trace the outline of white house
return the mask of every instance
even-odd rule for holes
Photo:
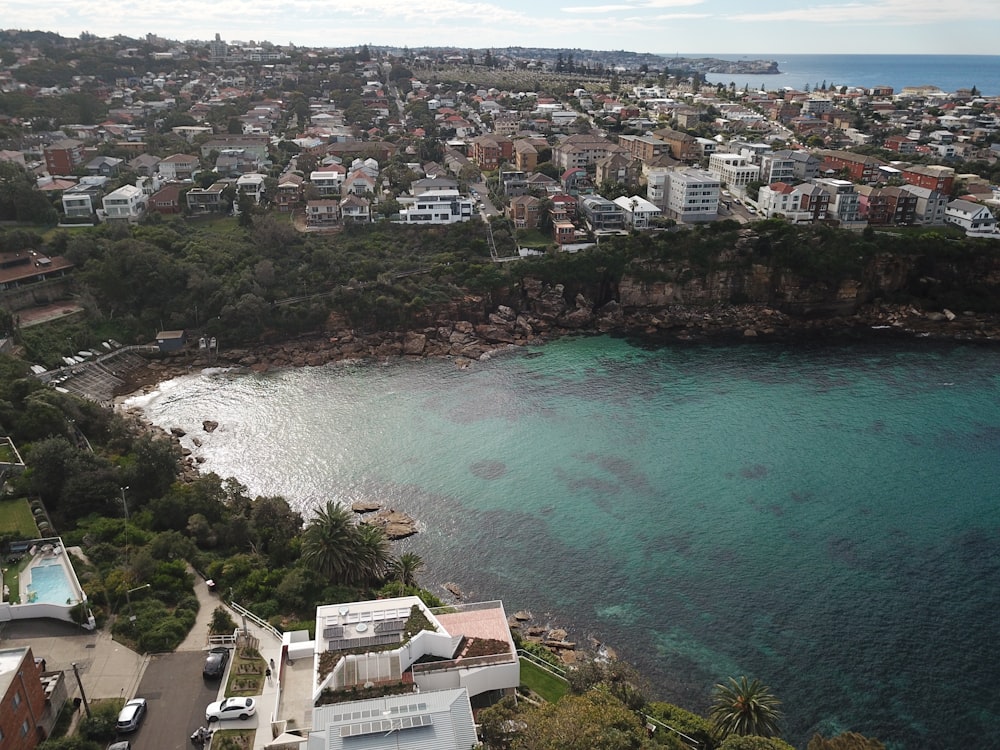
[[[418,196],[399,196],[398,201],[403,207],[400,211],[399,222],[409,224],[448,224],[467,221],[471,219],[475,211],[475,206],[472,199],[461,195],[457,189],[442,188],[422,191]]]
[[[236,183],[238,192],[244,193],[252,198],[255,203],[259,205],[264,194],[265,190],[264,182],[266,175],[258,173],[250,173],[239,176]]]
[[[108,219],[123,219],[132,222],[137,220],[145,213],[147,197],[141,188],[132,185],[125,185],[106,195],[102,200],[104,217]]]
[[[621,207],[624,213],[624,219],[626,227],[639,230],[648,228],[654,218],[662,214],[662,210],[651,202],[637,195],[631,197],[621,196],[615,199],[614,203]]]
[[[340,165],[330,165],[332,166],[311,172],[309,178],[310,182],[314,185],[321,196],[339,195],[341,191],[341,187],[346,179],[346,168]]]
[[[963,200],[954,200],[947,204],[945,215],[946,223],[956,225],[965,231],[968,236],[1000,236],[997,229],[997,221],[988,207],[984,205]]]
[[[717,153],[710,154],[708,171],[715,175],[729,187],[741,188],[758,179],[760,174],[760,167],[750,164],[746,155],[730,153]]]

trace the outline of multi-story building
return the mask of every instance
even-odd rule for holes
[[[511,199],[507,209],[507,214],[516,228],[530,229],[538,226],[541,207],[541,200],[535,196],[527,195],[521,195]]]
[[[619,144],[633,157],[648,162],[665,153],[670,153],[670,146],[663,140],[651,136],[623,135],[619,137]]]
[[[864,228],[866,222],[860,211],[860,197],[855,189],[855,185],[851,181],[832,178],[818,178],[813,183],[830,194],[830,203],[827,213],[828,218],[838,221],[843,228]]]
[[[727,153],[715,153],[710,156],[708,171],[718,177],[720,181],[731,188],[741,188],[758,179],[760,175],[760,168],[749,163],[747,157],[741,154]]]
[[[795,170],[795,161],[791,156],[791,151],[778,151],[761,157],[759,180],[767,185],[777,182],[792,183],[796,181]]]
[[[306,221],[308,226],[327,226],[339,223],[340,219],[340,205],[338,200],[334,199],[319,199],[306,202]]]
[[[349,194],[340,201],[340,209],[341,217],[344,222],[367,223],[371,223],[371,203],[367,198],[361,197],[353,194]]]
[[[901,188],[916,198],[914,213],[914,223],[921,225],[939,226],[945,223],[946,208],[950,198],[947,195],[936,190],[909,185],[905,185]]]
[[[65,139],[55,142],[43,149],[43,153],[47,171],[53,175],[69,175],[79,166],[84,163],[84,143],[74,139]]]
[[[582,215],[591,229],[596,232],[605,231],[614,231],[623,229],[625,224],[624,211],[617,204],[598,195],[591,195],[581,199],[579,208]]]
[[[224,194],[225,190],[229,187],[228,183],[219,181],[206,188],[192,188],[185,194],[185,202],[190,212],[195,215],[211,213],[219,213],[229,209],[229,201]]]
[[[816,185],[808,183],[793,185],[782,182],[778,182],[759,188],[757,203],[760,215],[766,218],[782,217],[791,223],[814,223],[826,219],[831,197],[829,193]]]
[[[531,172],[536,168],[538,161],[538,151],[535,145],[527,139],[520,139],[514,142],[514,150],[515,164],[518,170],[525,172]]]
[[[475,208],[474,202],[469,198],[461,195],[457,189],[440,189],[438,190],[428,190],[416,196],[399,196],[398,201],[403,207],[399,213],[399,222],[407,224],[451,224],[470,220],[474,214]]]
[[[131,185],[125,185],[104,196],[102,201],[105,218],[109,220],[126,220],[130,222],[136,222],[146,211],[147,197],[141,188]]]
[[[7,750],[31,750],[48,737],[43,719],[46,713],[46,697],[41,678],[41,672],[35,661],[30,647],[0,649],[0,746]]]
[[[290,172],[282,175],[279,179],[275,191],[274,202],[279,212],[290,212],[298,208],[301,204],[303,192],[303,178],[299,175]]]
[[[662,140],[669,146],[671,156],[679,161],[687,163],[695,163],[701,158],[702,150],[700,145],[695,137],[685,133],[668,128],[653,131],[653,136]]]
[[[679,221],[689,223],[711,221],[717,217],[721,182],[715,174],[699,169],[687,168],[680,170],[672,170],[667,173],[666,196],[666,212],[669,217]]]
[[[90,218],[95,216],[104,190],[100,186],[84,183],[80,183],[63,191],[61,199],[64,213],[67,218]]]
[[[161,160],[157,166],[160,177],[165,181],[176,181],[191,180],[200,168],[200,161],[197,156],[182,154],[175,154]]]
[[[938,191],[947,195],[951,194],[954,186],[955,172],[953,168],[940,165],[909,165],[902,168],[902,178],[907,184]]]
[[[602,137],[584,134],[571,135],[552,149],[552,163],[562,172],[575,168],[586,168],[593,165],[610,154],[622,151],[621,147]]]
[[[631,187],[639,185],[642,163],[639,159],[624,153],[614,153],[598,161],[595,170],[595,182],[599,185],[606,184],[619,184]]]
[[[161,214],[178,214],[182,212],[181,199],[181,193],[184,186],[179,183],[170,183],[149,195],[147,202],[147,207],[149,211]]]
[[[480,136],[472,140],[470,159],[483,170],[493,170],[498,168],[502,162],[511,160],[513,156],[513,141],[508,137],[497,134],[490,134]]]
[[[239,177],[236,183],[237,191],[248,196],[253,200],[255,204],[259,205],[264,197],[265,189],[265,175],[258,173],[249,173]]]
[[[856,186],[856,190],[859,196],[859,208],[860,212],[870,225],[910,225],[915,223],[917,202],[917,197],[897,187]]]
[[[885,162],[873,157],[845,151],[829,150],[820,150],[816,154],[822,161],[823,168],[843,171],[850,180],[864,184],[874,184],[878,182],[880,177],[880,167],[884,166]]]
[[[321,197],[340,196],[341,188],[346,178],[346,169],[341,165],[331,165],[330,167],[324,168],[310,173],[309,180],[316,189]]]

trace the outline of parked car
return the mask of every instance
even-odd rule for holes
[[[237,719],[244,720],[254,715],[256,710],[255,699],[239,697],[237,698],[229,698],[209,704],[206,709],[206,721],[210,723],[222,720]]]
[[[211,649],[208,654],[203,669],[203,677],[212,679],[220,678],[224,675],[230,656],[230,652],[228,648],[220,646]]]
[[[147,703],[145,698],[134,698],[125,703],[118,715],[116,726],[117,732],[128,733],[136,731],[145,715],[147,708]]]
[[[131,750],[131,745],[130,741],[120,741],[112,743],[108,745],[107,750]]]

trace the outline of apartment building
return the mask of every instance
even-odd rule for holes
[[[731,188],[741,188],[758,179],[760,175],[760,167],[750,164],[747,157],[741,154],[727,153],[715,153],[710,156],[709,161],[708,171],[718,177],[721,182]]]
[[[714,220],[717,216],[721,182],[718,176],[704,170],[693,168],[674,170],[667,173],[666,213],[670,218],[687,223],[701,222]]]

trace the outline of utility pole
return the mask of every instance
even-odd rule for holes
[[[72,666],[80,691],[83,705],[88,718],[92,718],[92,715],[79,672],[78,667],[76,662],[72,662]]]

